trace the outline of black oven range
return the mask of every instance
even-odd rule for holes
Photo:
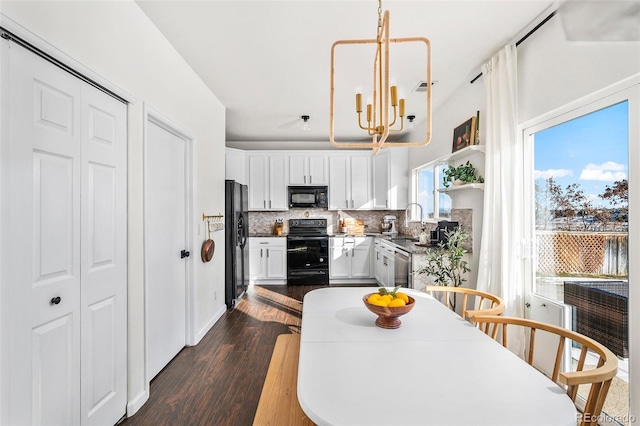
[[[287,238],[287,285],[302,285],[306,284],[329,285],[329,238],[327,232],[327,219],[289,219],[289,232]]]

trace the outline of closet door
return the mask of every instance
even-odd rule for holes
[[[82,424],[108,425],[113,424],[125,413],[127,385],[127,350],[126,331],[127,308],[126,173],[126,105],[90,86],[83,84],[81,107],[82,126],[81,135],[81,264],[81,408]]]
[[[11,296],[9,336],[9,424],[54,424],[67,425],[80,423],[80,271],[80,85],[73,77],[20,47],[11,45],[10,50],[10,96],[9,140],[11,190],[8,203],[9,215],[9,280],[2,285],[8,285]]]
[[[3,219],[3,250],[3,271],[2,294],[11,301],[3,304],[9,324],[3,330],[3,374],[9,381],[3,406],[9,409],[3,415],[8,424],[114,424],[126,411],[126,251],[125,202],[126,178],[125,115],[94,99],[108,95],[92,93],[94,89],[39,57],[16,45],[4,45],[3,58],[9,60],[9,108],[7,144],[9,185],[3,185],[2,202],[6,215]],[[107,152],[117,145],[121,154],[111,155]]]

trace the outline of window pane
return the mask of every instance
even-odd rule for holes
[[[433,197],[434,191],[434,171],[433,167],[428,167],[420,170],[417,177],[418,181],[418,198],[417,202],[423,207],[424,213],[424,217],[434,219],[434,201]]]

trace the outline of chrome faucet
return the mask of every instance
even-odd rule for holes
[[[414,205],[418,206],[420,209],[420,226],[422,226],[423,222],[423,209],[421,205],[422,204],[414,203],[410,203],[406,206],[405,211],[405,227],[408,227],[408,213],[411,206]]]

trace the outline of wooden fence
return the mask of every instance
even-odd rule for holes
[[[628,277],[628,233],[610,232],[598,233],[594,232],[560,231],[536,231],[536,239],[538,259],[538,275],[573,275],[582,276],[586,275],[620,277]]]

